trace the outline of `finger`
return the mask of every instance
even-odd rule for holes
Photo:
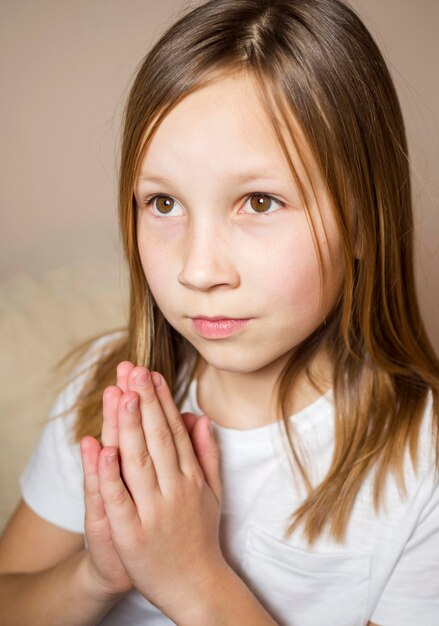
[[[101,447],[97,441],[91,437],[87,436],[82,438],[80,443],[81,455],[84,471],[85,526],[87,542],[89,546],[92,546],[95,555],[102,555],[102,558],[107,558],[108,553],[114,550],[109,521],[106,513],[104,503],[99,488],[98,463]]]
[[[128,378],[130,373],[134,367],[133,363],[129,361],[123,361],[118,364],[117,368],[117,381],[116,383],[123,393],[128,391]]]
[[[194,414],[195,413],[187,412],[182,412],[181,416],[185,424],[187,430],[190,436],[191,436],[194,427],[199,418],[199,417]]]
[[[84,498],[87,521],[93,526],[100,525],[106,520],[106,516],[104,504],[99,490],[98,461],[101,447],[98,441],[92,437],[86,436],[81,439],[80,443],[81,457],[84,474]]]
[[[105,509],[110,525],[113,538],[118,545],[124,544],[131,533],[135,533],[140,528],[140,520],[135,506],[121,478],[120,474],[117,448],[111,447],[109,448],[103,448],[100,453],[98,463],[99,488],[104,504]]]
[[[194,428],[192,436],[193,443],[196,454],[205,477],[206,481],[214,493],[219,504],[221,504],[222,498],[222,488],[220,474],[220,458],[218,445],[214,435],[210,428],[210,419],[206,416],[201,416],[198,420]]]
[[[176,406],[170,390],[163,376],[157,372],[153,372],[152,377],[155,384],[157,396],[164,413],[173,436],[177,452],[179,465],[183,473],[187,476],[191,477],[199,468],[199,463],[189,434],[179,411]]]
[[[138,394],[130,391],[121,398],[118,415],[119,425],[119,438],[122,475],[141,517],[151,506],[151,494],[157,491],[159,487],[155,468],[148,450],[141,421],[141,417]]]
[[[105,389],[103,395],[103,420],[101,436],[102,444],[104,446],[111,446],[118,447],[119,443],[118,432],[118,418],[117,418],[119,402],[123,392],[116,386],[110,386]]]
[[[167,491],[175,491],[177,478],[181,475],[179,460],[172,432],[169,427],[168,421],[156,393],[149,371],[144,367],[136,367],[131,371],[128,382],[130,390],[136,391],[139,395],[140,403],[141,420],[147,448],[152,458],[157,478],[158,485],[163,493]],[[189,440],[187,432],[181,419],[181,430],[184,430]]]

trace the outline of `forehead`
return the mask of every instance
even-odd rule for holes
[[[269,114],[254,79],[247,71],[219,76],[185,97],[163,118],[144,151],[140,170],[149,170],[153,165],[155,170],[169,167],[173,163],[185,164],[189,154],[195,159],[199,155],[199,165],[221,168],[225,164],[235,165],[237,160],[250,166],[260,164],[270,173],[281,173],[291,176],[291,171],[280,144],[273,122],[283,138],[295,169],[301,180],[306,179],[307,169],[302,160],[305,155],[308,162],[310,153],[301,130],[292,115],[287,124],[274,109],[275,120]]]

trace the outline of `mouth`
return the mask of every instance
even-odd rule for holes
[[[191,318],[193,326],[199,335],[205,338],[212,339],[218,339],[228,337],[235,334],[243,329],[247,325],[251,318],[231,318],[222,316],[212,317],[199,316],[195,318]]]

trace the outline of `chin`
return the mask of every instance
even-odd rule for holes
[[[210,349],[193,344],[196,349],[207,364],[215,369],[232,373],[243,374],[252,374],[269,367],[283,355],[275,355],[267,358],[267,354],[257,354],[254,349],[244,348],[241,346],[227,346],[224,344],[214,346]]]

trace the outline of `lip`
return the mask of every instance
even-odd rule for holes
[[[250,320],[248,318],[244,319],[240,319],[217,316],[218,317],[210,317],[200,316],[192,319],[192,323],[196,331],[202,336],[208,338],[221,338],[230,336],[238,332],[244,328]]]

